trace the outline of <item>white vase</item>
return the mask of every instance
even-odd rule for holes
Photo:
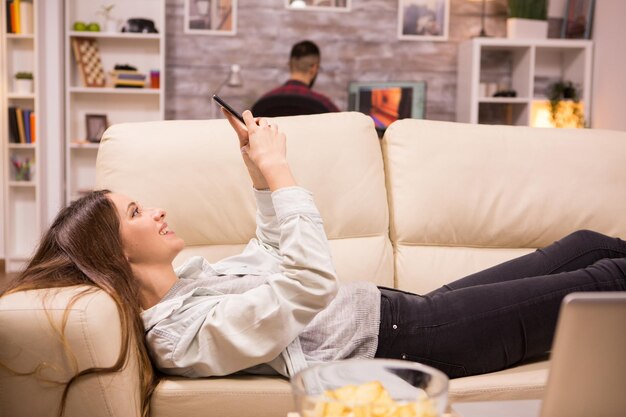
[[[516,18],[507,18],[507,38],[524,39],[546,39],[548,34],[548,22],[544,20],[540,20]]]
[[[19,94],[29,94],[33,92],[33,80],[27,79],[15,79],[15,92]]]
[[[117,23],[115,20],[107,20],[105,23],[105,31],[109,33],[114,33],[118,32]]]

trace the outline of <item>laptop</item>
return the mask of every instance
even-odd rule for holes
[[[572,293],[565,297],[562,303],[551,355],[551,367],[543,400],[527,400],[455,403],[451,405],[452,417],[615,417],[626,416],[626,292],[597,292],[593,293]]]

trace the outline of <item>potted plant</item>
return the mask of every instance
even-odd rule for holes
[[[547,92],[549,103],[551,120],[555,127],[560,128],[567,127],[584,128],[584,116],[582,107],[577,89],[571,81],[560,81],[550,85]]]
[[[33,76],[32,72],[20,71],[15,74],[15,92],[22,94],[29,94],[33,92]]]
[[[547,0],[508,0],[507,38],[542,39],[547,38],[548,31],[547,12]]]
[[[106,32],[117,32],[117,22],[112,16],[111,12],[115,6],[114,4],[102,5],[96,13],[104,17],[104,26]]]

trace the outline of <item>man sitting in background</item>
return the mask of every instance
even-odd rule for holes
[[[283,85],[270,91],[261,97],[253,106],[251,110],[254,115],[260,117],[270,117],[335,112],[340,111],[329,98],[311,90],[319,70],[321,58],[319,49],[315,43],[306,40],[296,43],[292,48],[289,61],[290,79]]]

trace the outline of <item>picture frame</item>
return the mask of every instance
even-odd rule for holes
[[[431,41],[447,41],[449,33],[450,0],[398,0],[398,38],[402,40]]]
[[[285,8],[292,10],[303,11],[320,11],[343,12],[347,12],[351,10],[351,0],[285,0]]]
[[[189,34],[235,36],[237,29],[237,0],[184,0],[184,33]]]
[[[592,28],[595,3],[595,0],[567,0],[561,34],[561,38],[574,39],[590,39]]]
[[[86,130],[86,138],[88,142],[97,143],[101,141],[103,133],[105,132],[108,127],[108,120],[106,114],[85,114]]]
[[[397,120],[407,118],[421,119],[425,118],[426,91],[426,81],[371,82],[349,82],[348,110],[361,112],[372,117],[376,129],[380,136],[390,124]]]

